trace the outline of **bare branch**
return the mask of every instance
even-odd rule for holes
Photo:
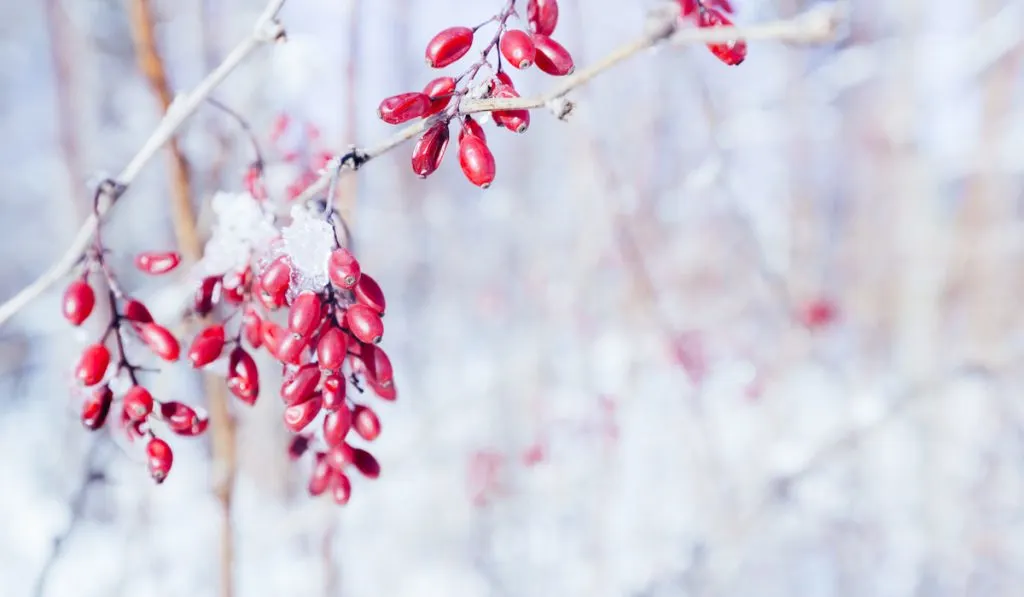
[[[284,39],[284,29],[275,18],[286,0],[270,0],[258,19],[251,34],[234,48],[217,68],[212,71],[190,92],[179,95],[144,145],[108,188],[108,201],[100,213],[105,213],[116,200],[136,178],[145,166],[215,89],[247,58],[263,44]],[[38,279],[0,306],[0,326],[60,279],[77,263],[80,256],[88,246],[99,220],[92,215],[85,222],[64,254]]]

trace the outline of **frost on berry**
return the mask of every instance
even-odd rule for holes
[[[214,222],[209,240],[206,244],[202,258],[196,266],[194,271],[197,281],[212,276],[220,276],[228,272],[247,268],[254,250],[269,246],[278,233],[271,215],[264,212],[259,202],[247,193],[232,193],[220,192],[215,195],[211,201]]]
[[[303,291],[320,291],[328,284],[327,261],[335,245],[334,231],[331,225],[322,218],[319,213],[315,213],[305,207],[297,205],[291,211],[291,223],[281,231],[282,241],[281,249],[289,258],[293,268],[291,291],[293,296]]]

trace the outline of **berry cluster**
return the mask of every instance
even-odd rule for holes
[[[441,31],[430,40],[425,51],[426,65],[437,70],[452,65],[468,54],[480,29],[490,23],[496,23],[496,31],[482,51],[479,59],[457,76],[443,76],[428,82],[421,92],[406,92],[386,98],[378,106],[378,117],[390,124],[399,124],[419,118],[435,119],[413,148],[411,163],[413,171],[423,179],[436,171],[443,160],[450,138],[450,123],[458,117],[460,129],[458,137],[460,166],[467,179],[477,187],[488,188],[496,176],[495,159],[487,144],[486,135],[479,123],[470,115],[460,115],[461,101],[472,93],[484,98],[513,98],[520,97],[504,64],[523,70],[535,65],[540,71],[553,76],[565,76],[574,72],[574,62],[569,52],[551,37],[558,23],[559,8],[556,0],[528,0],[525,22],[529,31],[509,28],[508,22],[515,13],[515,0],[509,0],[500,12],[487,21],[475,27],[455,26]],[[530,111],[523,109],[491,112],[495,125],[516,133],[524,133],[530,125]],[[484,80],[477,82],[477,76],[486,64],[490,72]],[[495,53],[495,65],[491,64],[491,53]]]
[[[681,16],[685,19],[694,21],[698,27],[705,28],[724,27],[733,26],[733,21],[726,15],[734,12],[730,0],[678,0],[681,12]],[[710,43],[706,45],[714,56],[727,65],[735,66],[740,64],[745,60],[747,53],[747,43],[742,40],[734,40],[723,43]]]

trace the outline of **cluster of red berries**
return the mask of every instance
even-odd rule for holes
[[[116,399],[120,400],[120,425],[130,442],[146,436],[149,473],[158,484],[165,479],[173,464],[173,453],[167,442],[156,436],[152,429],[154,421],[161,421],[171,432],[184,436],[200,435],[208,425],[207,417],[182,402],[157,400],[145,386],[139,383],[138,374],[143,370],[129,361],[125,349],[125,336],[131,332],[156,356],[167,362],[178,361],[181,348],[176,338],[166,327],[155,323],[149,310],[141,301],[123,295],[106,265],[100,250],[84,262],[85,272],[65,289],[62,304],[63,315],[72,325],[80,326],[90,317],[96,304],[96,294],[89,282],[90,266],[95,264],[106,279],[111,320],[100,340],[84,348],[75,368],[75,376],[82,386],[92,389],[83,404],[80,416],[83,425],[92,431],[103,427]],[[175,253],[142,253],[136,259],[136,266],[146,273],[157,275],[172,271],[180,264],[180,256]],[[130,386],[117,398],[110,382],[121,373],[126,373]],[[118,355],[114,372],[109,375],[113,357],[106,344],[113,335]]]
[[[698,27],[705,28],[724,27],[733,26],[733,21],[726,15],[734,13],[730,0],[678,0],[682,17],[695,22]],[[735,40],[723,43],[710,43],[706,45],[714,56],[724,63],[733,66],[741,64],[747,56],[747,43],[742,40]]]
[[[438,118],[421,137],[413,149],[411,162],[413,171],[424,179],[438,169],[444,157],[450,138],[450,122],[459,115],[462,100],[475,88],[479,87],[483,98],[515,98],[520,96],[504,66],[505,61],[516,69],[526,69],[534,65],[545,74],[564,77],[574,72],[574,62],[569,52],[551,37],[558,22],[559,8],[556,0],[528,0],[525,20],[530,32],[508,28],[508,21],[515,13],[515,0],[509,0],[503,10],[487,21],[475,27],[455,26],[441,31],[430,40],[425,50],[426,64],[432,68],[444,68],[457,62],[469,53],[477,33],[483,26],[493,22],[497,23],[497,31],[482,51],[480,59],[456,77],[445,76],[429,81],[421,92],[408,92],[385,98],[378,107],[378,117],[390,124],[399,124],[419,118]],[[469,114],[459,118],[460,131],[458,137],[460,166],[468,181],[479,187],[488,188],[496,176],[495,159],[487,144],[486,135],[478,122]],[[498,126],[516,133],[524,133],[530,125],[530,110],[492,111],[492,119]],[[484,65],[489,66],[492,74],[480,85],[475,85],[475,79]],[[497,47],[496,66],[490,64],[490,55]]]

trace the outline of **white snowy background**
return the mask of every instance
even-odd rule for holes
[[[483,193],[463,180],[453,150],[439,172],[424,182],[412,176],[408,145],[371,164],[347,184],[357,253],[388,295],[385,346],[394,361],[400,395],[396,404],[376,402],[385,430],[374,447],[384,472],[375,482],[356,478],[352,502],[343,509],[303,494],[305,468],[287,463],[279,401],[268,391],[255,409],[239,409],[241,463],[234,516],[236,594],[241,597],[713,596],[732,597],[1018,596],[1024,586],[1024,322],[1018,299],[1024,295],[1024,4],[1020,0],[854,2],[843,42],[813,49],[755,42],[743,67],[727,69],[700,47],[656,49],[571,94],[580,107],[569,124],[539,112],[523,137],[488,129],[499,170],[495,186]],[[174,438],[175,468],[165,485],[152,485],[137,447],[97,440],[78,423],[70,366],[95,329],[71,331],[59,317],[59,287],[0,329],[0,596],[219,596],[219,509],[209,489],[208,439]],[[159,118],[157,104],[135,65],[124,0],[4,1],[0,31],[0,297],[6,298],[43,271],[64,249],[89,206],[88,180],[124,166]],[[420,87],[434,75],[422,65],[422,46],[442,26],[477,23],[497,10],[500,0],[290,0],[282,14],[291,42],[259,52],[214,95],[248,117],[264,139],[277,113],[318,126],[328,149],[374,143],[393,131],[374,116],[381,97]],[[246,33],[262,6],[261,0],[157,0],[159,40],[175,89],[190,87]],[[134,251],[173,247],[165,160],[159,156],[117,207],[107,235],[125,283],[156,306],[176,300],[167,279],[146,279],[129,271]],[[205,227],[217,191],[238,192],[249,149],[236,124],[211,107],[200,112],[181,133]],[[564,0],[558,36],[583,66],[639,33],[652,1]],[[164,369],[153,393],[202,406],[201,382],[185,365]],[[797,0],[736,0],[741,23],[790,16],[814,3]],[[810,332],[791,313],[821,297],[836,301],[838,321]],[[95,469],[73,530],[52,558],[83,480]],[[523,96],[543,90],[552,81],[530,72],[517,79]]]

